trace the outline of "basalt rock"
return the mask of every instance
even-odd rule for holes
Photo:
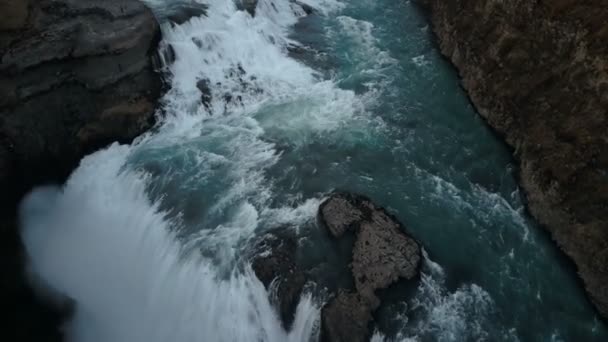
[[[608,208],[608,88],[608,7],[604,0],[543,0],[539,1],[459,0],[450,1],[422,0],[422,4],[427,7],[442,53],[450,59],[460,72],[462,83],[479,112],[511,145],[520,164],[520,182],[526,193],[530,212],[549,231],[556,242],[574,262],[592,301],[603,316],[608,319]]]
[[[2,275],[0,286],[0,299],[6,317],[4,335],[19,341],[60,340],[61,313],[34,296],[25,279],[23,250],[17,231],[16,216],[17,204],[26,192],[36,185],[63,182],[83,156],[114,141],[128,142],[153,125],[156,100],[160,97],[161,83],[159,75],[154,72],[153,61],[160,36],[159,27],[152,13],[141,2],[133,0],[0,0],[0,185],[2,189],[0,200],[0,267]]]
[[[322,336],[325,341],[366,341],[369,336],[369,324],[372,320],[372,313],[381,305],[380,300],[376,295],[376,291],[385,289],[400,279],[412,279],[418,275],[421,261],[421,250],[417,242],[405,232],[404,228],[397,219],[365,197],[351,194],[336,193],[321,204],[318,215],[319,222],[327,229],[333,237],[339,238],[348,232],[354,233],[356,237],[352,253],[351,269],[356,291],[341,290],[339,294],[326,305],[322,311]]]
[[[256,254],[252,261],[252,267],[255,274],[270,292],[272,296],[271,301],[278,311],[280,317],[285,328],[289,329],[293,322],[296,308],[306,281],[305,275],[296,264],[296,260],[297,241],[293,237],[277,233],[268,233],[254,247]]]

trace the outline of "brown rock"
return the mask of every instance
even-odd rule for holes
[[[400,232],[398,224],[387,216],[383,211],[373,213],[373,221],[361,224],[353,250],[352,271],[357,291],[366,299],[372,309],[376,309],[381,302],[373,293],[379,289],[384,289],[395,282],[400,278],[413,279],[418,273],[418,268],[421,260],[420,256],[421,251],[417,243],[411,238]]]
[[[346,196],[333,196],[326,201],[322,203],[319,209],[319,218],[322,223],[331,233],[334,237],[338,238],[342,236],[347,230],[354,229],[356,224],[358,224],[363,218],[363,214],[360,209],[355,206]]]
[[[342,290],[338,294],[330,303],[322,308],[322,341],[327,342],[361,342],[368,341],[370,337],[370,330],[368,325],[372,320],[371,309],[360,295],[356,293],[350,293]]]
[[[527,196],[532,215],[551,232],[553,238],[575,263],[592,301],[604,317],[608,318],[608,270],[600,265],[608,264],[608,148],[608,46],[605,42],[608,35],[608,7],[604,0],[576,1],[572,0],[514,1],[483,0],[477,1],[461,0],[455,1],[423,0],[423,4],[430,10],[430,17],[442,51],[459,70],[463,84],[479,112],[514,148],[520,163],[520,179]]]
[[[356,293],[343,290],[322,309],[323,341],[366,341],[369,337],[369,324],[372,320],[372,314],[381,304],[375,292],[389,287],[400,279],[411,279],[418,275],[421,258],[421,251],[417,242],[407,234],[399,221],[365,197],[346,193],[335,193],[320,205],[318,217],[319,221],[334,237],[338,238],[348,231],[352,231],[357,235],[352,252],[353,257],[351,267]]]
[[[160,76],[155,72],[152,61],[160,35],[159,27],[152,13],[141,2],[134,0],[40,0],[30,5],[31,13],[28,27],[18,31],[0,32],[0,88],[2,92],[0,104],[0,133],[12,147],[15,173],[27,183],[23,188],[42,181],[59,180],[67,176],[83,155],[116,140],[126,143],[152,126],[154,119],[154,105],[160,96],[161,84]],[[38,173],[44,168],[45,174]]]

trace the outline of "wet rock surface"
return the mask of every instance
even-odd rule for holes
[[[418,275],[422,257],[420,247],[416,241],[406,233],[399,221],[366,197],[344,193],[335,193],[320,205],[318,217],[320,222],[334,238],[339,238],[349,231],[353,232],[356,236],[352,254],[351,270],[355,285],[355,292],[344,289],[322,309],[322,335],[324,341],[366,341],[370,336],[369,325],[372,320],[372,313],[382,304],[375,291],[385,289],[400,279],[412,279]]]
[[[500,133],[513,148],[520,165],[520,182],[526,193],[530,212],[549,231],[556,242],[575,263],[592,301],[603,316],[608,318],[608,218],[608,108],[608,27],[608,7],[604,0],[574,1],[501,1],[495,0],[459,1],[419,0],[427,9],[442,52],[459,70],[463,85],[480,114]]]
[[[63,182],[85,154],[115,141],[128,142],[153,125],[156,102],[161,92],[161,78],[154,70],[153,61],[160,36],[159,27],[152,13],[141,2],[134,0],[5,0],[0,3],[0,174],[0,184],[3,193],[0,199],[0,266],[1,272],[0,297],[7,317],[5,334],[19,341],[61,341],[60,323],[67,310],[54,308],[35,296],[24,275],[25,258],[17,230],[16,215],[17,205],[24,194],[36,185]]]
[[[405,230],[398,220],[364,196],[346,193],[334,193],[318,207],[318,220],[321,229],[326,229],[336,244],[341,237],[348,241],[344,234],[355,234],[354,244],[344,251],[352,255],[350,269],[351,285],[344,284],[345,288],[335,289],[335,293],[328,293],[327,287],[322,292],[330,298],[321,313],[321,340],[333,342],[368,341],[371,336],[371,329],[374,322],[373,313],[381,304],[376,292],[388,288],[400,280],[411,280],[418,276],[422,257],[420,246]],[[289,329],[293,321],[296,308],[305,285],[308,281],[319,283],[311,269],[304,270],[296,261],[296,256],[299,246],[292,229],[282,228],[266,233],[255,245],[251,259],[253,271],[270,292],[271,302],[275,305],[286,328]]]
[[[297,242],[294,237],[284,233],[277,232],[265,234],[257,243],[254,248],[256,254],[252,261],[252,267],[254,272],[258,278],[271,293],[271,301],[277,310],[286,329],[290,328],[293,322],[295,311],[299,301],[306,279],[304,272],[297,266],[296,261]]]
[[[418,273],[418,268],[421,260],[420,249],[417,244],[412,238],[400,233],[399,226],[389,219],[382,213],[373,213],[381,217],[376,221],[363,223],[360,227],[353,251],[352,272],[354,277],[356,289],[375,310],[379,304],[379,300],[374,294],[375,290],[384,289],[400,279],[413,279]]]
[[[366,301],[361,295],[341,290],[333,300],[322,309],[322,342],[361,342],[368,341],[371,336],[369,326],[373,319],[371,314],[372,310],[368,305]]]

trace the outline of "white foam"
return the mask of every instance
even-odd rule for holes
[[[374,36],[373,32],[375,28],[373,24],[367,21],[357,19],[347,16],[338,16],[336,19],[340,26],[340,32],[330,32],[330,34],[345,36],[350,41],[358,47],[354,51],[356,54],[352,62],[357,62],[359,70],[363,73],[370,73],[377,74],[385,68],[396,65],[399,62],[391,56],[389,52],[378,47],[379,40]]]
[[[164,98],[166,117],[155,134],[148,134],[131,146],[116,145],[85,158],[63,189],[44,188],[34,191],[24,202],[22,208],[23,237],[32,262],[31,267],[50,287],[73,298],[77,304],[75,316],[68,326],[70,340],[76,342],[151,342],[208,340],[216,341],[308,341],[318,337],[320,309],[309,295],[302,296],[292,330],[285,332],[267,298],[268,294],[246,264],[239,264],[240,244],[259,232],[261,221],[272,227],[288,224],[299,226],[313,218],[320,199],[307,199],[296,206],[270,207],[273,185],[266,172],[282,158],[273,141],[282,139],[296,147],[318,134],[329,134],[365,116],[365,99],[337,87],[334,80],[325,81],[313,70],[287,57],[288,29],[304,13],[294,2],[286,0],[259,0],[256,17],[237,10],[233,1],[211,0],[207,18],[194,18],[183,25],[163,27],[164,43],[174,47],[176,59],[167,69],[171,72],[171,88]],[[475,315],[491,307],[491,301],[483,289],[471,283],[451,293],[442,285],[443,269],[429,260],[416,303],[425,316],[418,327],[420,332],[432,332],[440,336],[482,336]],[[160,210],[163,198],[149,199],[151,175],[131,170],[134,162],[150,158],[160,163],[168,183],[179,180],[177,187],[210,189],[214,182],[224,181],[227,185],[218,191],[216,200],[208,206],[209,214],[224,218],[220,224],[203,221],[199,230],[184,246],[174,233],[180,222]],[[338,17],[343,29],[360,45],[363,58],[373,57],[381,62],[370,69],[392,63],[390,57],[377,48],[370,23],[346,17]],[[340,2],[329,0],[302,0],[325,13],[344,7]],[[208,107],[203,105],[197,82],[203,78],[209,83],[213,98]],[[187,160],[180,170],[171,165],[173,157]],[[405,340],[416,336],[401,336]]]
[[[318,200],[306,201],[296,208],[270,208],[267,202],[272,196],[272,183],[264,174],[280,157],[273,144],[265,140],[266,128],[256,118],[256,113],[272,102],[290,102],[317,89],[316,94],[326,96],[315,109],[307,112],[311,117],[294,127],[299,112],[285,113],[293,118],[273,127],[279,131],[325,131],[337,129],[361,108],[352,92],[340,90],[331,82],[321,82],[315,71],[287,57],[288,29],[303,13],[300,7],[287,0],[260,0],[255,18],[243,11],[237,11],[233,1],[215,0],[209,2],[208,18],[194,18],[180,27],[163,26],[164,43],[174,47],[176,60],[167,68],[171,74],[171,88],[164,98],[166,116],[155,134],[148,134],[131,146],[116,145],[85,158],[63,189],[37,189],[22,204],[23,237],[32,261],[31,267],[50,287],[73,298],[77,303],[75,316],[68,326],[69,340],[79,342],[193,341],[203,339],[211,341],[308,341],[318,334],[319,309],[310,296],[304,296],[299,304],[292,331],[284,331],[262,285],[244,264],[245,272],[238,271],[239,243],[254,235],[261,219],[276,223],[297,223],[310,219]],[[212,215],[228,217],[217,226],[203,227],[184,247],[173,232],[182,222],[172,220],[160,209],[163,197],[151,200],[148,195],[150,175],[130,169],[146,158],[159,162],[167,185],[174,179],[187,189],[221,180],[229,185],[218,194],[219,199],[208,208]],[[209,81],[213,99],[208,108],[203,105],[196,84],[201,78]],[[176,168],[171,163],[176,157],[188,162]],[[206,259],[198,252],[201,248],[214,256]],[[325,120],[323,124],[311,124],[311,118]]]
[[[74,174],[63,191],[45,188],[37,190],[26,199],[23,205],[24,240],[32,260],[32,268],[56,290],[67,294],[77,302],[77,311],[69,330],[70,340],[82,342],[106,341],[190,341],[205,336],[214,341],[240,341],[261,339],[267,341],[307,341],[314,332],[318,309],[309,298],[300,303],[294,325],[298,328],[289,333],[282,330],[262,284],[249,271],[244,274],[233,273],[226,279],[217,278],[214,267],[205,260],[191,254],[184,256],[180,246],[170,232],[170,224],[157,209],[157,204],[150,202],[145,193],[146,177],[130,171],[120,171],[129,150],[127,146],[115,146],[84,159],[81,166]]]
[[[395,341],[414,341],[431,337],[433,340],[442,341],[483,340],[487,337],[487,332],[484,328],[489,314],[493,308],[493,302],[489,294],[479,286],[474,284],[465,284],[454,291],[450,291],[446,288],[444,271],[438,264],[429,259],[427,254],[423,250],[424,262],[419,288],[408,309],[416,312],[417,319],[412,322],[413,326],[405,326],[397,335]]]

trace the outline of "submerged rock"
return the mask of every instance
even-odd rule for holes
[[[365,197],[346,193],[336,193],[321,204],[318,216],[320,223],[337,239],[350,230],[357,235],[352,252],[352,262],[351,269],[355,285],[355,293],[342,291],[323,308],[323,339],[327,341],[364,341],[369,335],[368,326],[372,319],[372,312],[380,306],[380,300],[374,293],[378,290],[385,289],[400,279],[411,279],[418,275],[421,262],[421,250],[417,242],[406,233],[399,221]]]
[[[262,237],[255,247],[256,254],[252,261],[252,267],[255,274],[270,292],[272,296],[271,300],[278,311],[280,317],[285,328],[289,329],[293,322],[296,310],[306,279],[304,274],[297,266],[295,260],[297,248],[297,242],[294,237],[280,235],[276,233],[269,233]]]

